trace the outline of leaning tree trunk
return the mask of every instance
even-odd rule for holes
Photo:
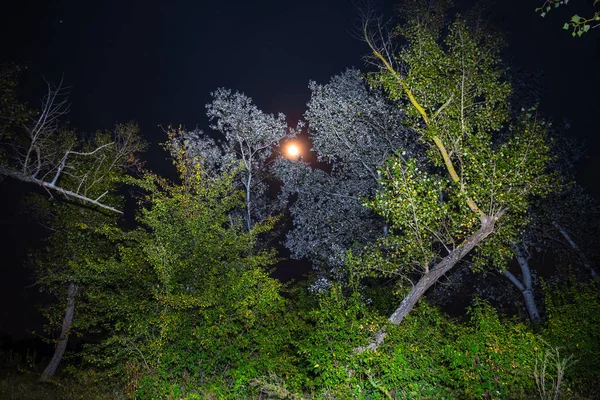
[[[481,228],[462,243],[462,244],[451,252],[420,278],[417,284],[413,287],[411,291],[403,300],[400,305],[389,318],[389,321],[398,325],[413,308],[430,287],[449,271],[474,248],[485,240],[489,235],[493,233],[495,222],[501,216],[483,216]],[[367,346],[356,349],[362,351],[369,349],[374,350],[384,341],[385,333],[381,331],[376,334],[374,340]]]
[[[527,259],[518,246],[514,245],[513,247],[520,267],[522,272],[523,281],[522,282],[509,271],[503,271],[503,274],[518,288],[522,295],[532,325],[537,326],[540,321],[540,315],[535,300],[533,291],[531,270],[529,265]]]
[[[591,275],[594,279],[599,279],[600,277],[598,273],[594,267],[590,263],[587,257],[579,247],[572,239],[568,233],[555,221],[551,222],[558,230],[568,243],[571,247],[578,255],[581,259],[583,263],[584,267],[590,271]]]
[[[53,356],[48,365],[42,373],[42,380],[47,380],[53,377],[62,358],[66,349],[70,330],[72,323],[75,307],[75,298],[77,291],[77,286],[72,281],[69,285],[67,295],[67,302],[64,319],[63,320],[61,332],[57,342]]]

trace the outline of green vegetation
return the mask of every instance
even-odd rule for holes
[[[475,29],[459,16],[449,23],[443,6],[433,11],[421,7],[420,2],[408,2],[394,37],[404,40],[397,55],[391,55],[387,42],[378,41],[381,30],[366,19],[363,32],[380,69],[367,77],[374,94],[362,92],[368,107],[396,107],[401,110],[391,127],[402,126],[421,141],[408,152],[402,148],[373,168],[374,195],[361,201],[377,214],[379,238],[355,244],[342,239],[331,254],[346,254],[332,261],[343,265],[343,272],[328,280],[322,277],[285,286],[269,276],[279,256],[267,239],[280,219],[268,204],[267,170],[271,144],[289,136],[282,117],[265,116],[242,94],[223,96],[212,108],[217,127],[233,138],[227,152],[199,131],[169,130],[165,148],[178,174],[174,182],[140,168],[135,155],[144,148],[134,124],[118,125],[115,131],[84,137],[54,125],[21,131],[17,123],[32,113],[15,101],[13,75],[0,75],[0,103],[10,105],[0,129],[0,173],[62,193],[61,202],[32,195],[29,209],[52,229],[43,249],[32,256],[37,282],[58,300],[47,311],[49,333],[60,332],[51,364],[9,351],[0,353],[0,397],[8,399],[207,399],[273,398],[304,399],[524,399],[595,398],[600,388],[600,287],[579,271],[557,274],[541,284],[541,321],[533,327],[526,319],[500,313],[487,299],[476,297],[458,315],[450,316],[427,297],[430,289],[461,266],[486,275],[509,269],[525,230],[533,231],[530,213],[565,180],[548,171],[551,158],[550,125],[536,114],[534,103],[529,110],[513,110],[511,77],[499,57],[503,42],[483,29]],[[273,121],[272,139],[258,142],[260,169],[245,152],[268,123]],[[119,189],[126,184],[133,192],[135,224],[126,224],[120,215],[126,200]],[[354,124],[342,124],[335,92],[320,99],[341,125],[352,131]],[[331,129],[326,145],[347,154],[337,129]],[[77,335],[86,343],[63,359],[67,341]],[[343,111],[354,97],[355,84],[343,88]],[[297,246],[310,246],[316,231],[311,228]],[[10,156],[13,148],[31,150],[32,157]],[[361,124],[346,137],[364,140]],[[222,100],[236,112],[214,111]],[[449,290],[448,303],[465,298]],[[556,224],[556,209],[548,208],[551,223]],[[239,121],[258,127],[248,132]]]
[[[586,17],[583,17],[577,14],[573,15],[568,22],[564,23],[563,28],[564,30],[571,31],[572,37],[580,37],[591,29],[600,27],[600,11],[595,11],[593,14]],[[544,17],[552,10],[568,4],[569,0],[545,0],[541,7],[535,8],[535,12],[539,12],[541,17]],[[592,6],[593,7],[600,3],[600,0],[594,0]]]

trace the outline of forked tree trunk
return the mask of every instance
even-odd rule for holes
[[[60,335],[56,344],[55,350],[52,358],[42,374],[41,379],[46,380],[51,379],[54,375],[58,367],[66,349],[70,330],[72,323],[75,307],[75,298],[77,291],[77,286],[72,281],[69,285],[67,293],[67,303],[66,307]]]
[[[502,273],[518,288],[522,295],[532,325],[537,326],[540,321],[540,316],[534,296],[534,290],[533,292],[531,270],[526,257],[518,246],[514,245],[513,247],[518,262],[522,272],[523,281],[521,281],[507,270]]]
[[[474,248],[485,240],[489,235],[493,233],[496,220],[502,215],[494,217],[487,216],[481,217],[482,221],[481,227],[458,247],[451,252],[420,278],[409,294],[404,298],[400,305],[389,318],[389,321],[398,325],[413,308],[430,287],[449,271]],[[385,333],[380,331],[375,336],[371,344],[365,347],[358,348],[357,351],[363,351],[367,349],[375,350],[384,341]]]

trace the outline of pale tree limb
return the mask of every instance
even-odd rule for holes
[[[429,288],[435,284],[439,279],[447,273],[468,254],[494,232],[495,224],[504,214],[506,210],[502,210],[498,215],[482,219],[481,227],[461,244],[442,259],[426,273],[422,276],[407,296],[403,300],[398,308],[392,314],[389,318],[389,322],[395,324],[400,324],[402,321],[410,312]],[[366,350],[376,350],[384,341],[386,333],[382,331],[378,331],[369,345],[357,348],[356,352],[362,352]]]
[[[527,310],[528,315],[532,324],[537,325],[540,321],[540,314],[535,300],[532,281],[531,269],[526,256],[518,245],[512,245],[512,246],[522,273],[522,281],[520,280],[508,270],[501,271],[504,276],[512,283],[514,284],[521,293]]]
[[[95,199],[82,195],[70,190],[68,190],[58,186],[52,185],[52,183],[37,179],[32,176],[25,175],[19,172],[0,166],[0,174],[14,178],[24,182],[36,184],[48,190],[57,192],[67,197],[71,197],[82,201],[105,209],[116,213],[123,214],[123,212],[115,208],[99,202],[99,199],[104,196],[102,195]]]
[[[590,271],[592,278],[596,279],[600,278],[597,271],[591,264],[586,256],[564,228],[555,221],[552,221],[553,226],[556,228],[565,239],[569,245],[577,254],[580,257],[585,268]]]
[[[33,122],[33,126],[25,126],[24,128],[28,135],[30,142],[23,161],[22,162],[22,172],[27,174],[30,166],[31,157],[34,153],[37,157],[37,166],[34,174],[38,174],[43,166],[41,154],[41,149],[46,145],[46,141],[56,132],[60,118],[67,114],[70,106],[66,97],[66,90],[63,86],[63,79],[56,87],[47,81],[48,93],[42,100],[42,108],[38,117]]]
[[[25,182],[39,185],[50,193],[54,192],[110,211],[122,214],[119,210],[100,201],[108,192],[91,195],[92,190],[106,178],[110,172],[118,168],[126,169],[136,164],[134,153],[143,149],[144,145],[137,136],[137,128],[130,125],[118,125],[111,142],[103,143],[104,139],[90,149],[92,140],[77,140],[74,135],[67,138],[66,143],[60,142],[65,140],[60,131],[60,119],[70,110],[62,80],[57,87],[47,82],[48,92],[42,100],[42,108],[37,117],[32,120],[31,125],[23,126],[20,137],[15,139],[13,143],[5,142],[0,144],[13,148],[8,160],[0,166],[0,174]],[[85,170],[79,176],[73,175],[73,171],[81,170],[76,167],[81,165],[81,160],[72,160],[73,156],[84,157]],[[69,185],[59,184],[63,176],[69,176]]]
[[[71,328],[75,309],[75,299],[78,289],[77,285],[73,282],[70,282],[68,287],[67,296],[67,302],[60,335],[57,341],[54,354],[46,368],[44,370],[41,377],[42,380],[49,380],[53,377],[58,367],[66,349]]]

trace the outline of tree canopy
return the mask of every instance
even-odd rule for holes
[[[600,348],[600,294],[597,277],[597,204],[575,180],[573,165],[582,153],[539,112],[531,91],[524,91],[513,71],[500,57],[506,45],[499,34],[455,11],[450,1],[428,2],[404,1],[398,25],[388,30],[373,13],[365,12],[361,32],[369,53],[370,72],[348,69],[324,82],[309,82],[310,98],[299,126],[290,129],[285,116],[265,113],[244,93],[218,88],[206,108],[211,131],[168,127],[164,148],[177,174],[172,180],[140,167],[136,153],[144,147],[136,124],[118,124],[114,130],[82,135],[59,121],[69,108],[61,85],[51,86],[39,112],[31,111],[16,95],[15,70],[0,71],[0,173],[62,195],[56,198],[33,194],[26,207],[49,229],[42,248],[30,254],[37,285],[56,298],[45,313],[56,350],[41,376],[59,398],[203,399],[207,398],[368,399],[596,398],[598,393]],[[294,258],[311,262],[315,272],[302,281],[283,284],[271,276],[284,245]],[[318,163],[284,157],[279,151],[285,141],[307,135]],[[10,398],[40,398],[29,381],[26,396],[18,394],[21,375],[0,374],[0,394],[13,393]],[[66,341],[76,335],[84,344],[70,353]],[[0,366],[14,359],[0,352]]]

